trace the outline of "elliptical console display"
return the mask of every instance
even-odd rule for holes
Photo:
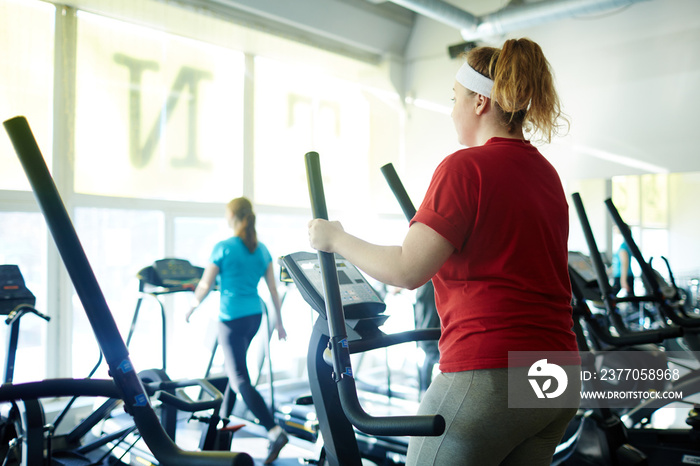
[[[378,293],[368,282],[360,271],[351,263],[339,255],[335,255],[335,259],[342,304],[346,319],[352,319],[365,318],[378,315],[384,312],[386,306]],[[281,257],[282,265],[293,281],[306,301],[325,318],[326,314],[323,293],[323,280],[317,254],[306,252],[297,252]]]

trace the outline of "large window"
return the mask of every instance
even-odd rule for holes
[[[75,224],[83,246],[111,311],[124,338],[126,339],[139,294],[138,271],[164,255],[163,235],[163,216],[161,212],[135,210],[92,208],[77,208]],[[77,376],[86,376],[99,357],[99,352],[93,332],[78,298],[74,295],[73,355],[73,373]],[[145,342],[147,346],[141,346],[142,354],[156,353],[157,359],[160,346],[160,314],[144,312],[140,321],[139,329],[145,337],[137,343]],[[160,363],[152,365],[150,358],[148,367],[160,367]]]
[[[80,14],[78,26],[75,190],[81,193],[128,197],[208,202],[218,202],[242,191],[243,77],[243,53],[88,14]]]
[[[223,218],[225,203],[244,194],[257,206],[259,236],[275,257],[308,248],[306,230],[309,214],[303,155],[310,150],[320,152],[329,208],[342,219],[342,211],[364,212],[386,206],[399,218],[399,210],[380,176],[379,166],[398,159],[402,117],[387,69],[319,50],[159,0],[125,0],[117,2],[72,2],[70,7],[37,0],[0,0],[0,111],[2,120],[24,114],[28,119],[120,331],[125,339],[139,298],[137,272],[157,260],[168,257],[182,258],[204,267],[215,242],[231,234]],[[49,323],[28,318],[19,344],[35,362],[18,379],[86,376],[97,361],[99,349],[86,315],[52,243],[9,139],[0,137],[0,263],[18,263],[41,310],[56,318]],[[183,292],[161,297],[165,308],[168,349],[168,368],[173,378],[203,375],[214,338],[218,299],[214,294],[198,314],[208,316],[186,324],[183,317],[192,293]],[[283,370],[301,371],[313,315],[294,290],[280,285],[280,290],[290,290],[283,310],[290,340],[272,349]],[[137,370],[161,366],[161,308],[153,298],[145,297],[129,350]],[[371,220],[363,215],[348,223],[361,235],[369,224],[370,240],[386,234],[386,223],[373,212]],[[363,79],[393,95],[390,104],[369,91]],[[372,131],[379,117],[384,131]],[[379,199],[372,193],[381,184]],[[80,9],[90,3],[90,13]],[[263,283],[260,295],[268,296]]]
[[[47,373],[46,359],[49,328],[60,326],[59,309],[56,303],[47,301],[47,234],[44,220],[32,205],[29,190],[29,184],[4,129],[0,130],[0,264],[18,265],[28,289],[36,296],[36,309],[52,317],[50,323],[29,314],[21,320],[14,376],[14,381],[23,382],[44,378]],[[54,17],[55,8],[48,3],[4,0],[0,2],[0,111],[0,122],[21,115],[27,117],[36,138],[44,150],[44,157],[51,162],[51,118],[53,87]],[[0,366],[4,370],[6,354],[6,338],[9,327],[2,324],[2,345],[0,349]]]
[[[16,356],[14,375],[14,382],[24,382],[43,378],[46,374],[46,336],[49,325],[59,325],[56,318],[58,310],[54,303],[47,303],[45,290],[47,289],[46,228],[42,216],[38,213],[14,213],[0,212],[0,264],[17,265],[28,289],[36,298],[35,308],[42,313],[53,317],[53,321],[47,322],[29,313],[20,320],[20,332]],[[0,367],[5,368],[6,354],[6,336],[9,331],[9,326],[0,325],[3,344],[0,347]]]
[[[3,121],[19,115],[26,116],[46,158],[51,161],[51,117],[53,86],[54,7],[47,3],[10,0],[1,0],[0,5],[0,93],[0,120]],[[0,190],[29,190],[29,185],[10,143],[3,128],[0,135]]]
[[[647,261],[651,258],[657,258],[654,266],[661,274],[666,274],[666,269],[660,262],[660,256],[668,256],[669,250],[668,238],[669,212],[668,175],[662,174],[647,174],[639,176],[621,176],[612,178],[612,199],[623,220],[629,225],[635,240]],[[621,235],[616,231],[613,237],[613,251],[617,250],[622,241]],[[641,272],[634,260],[632,265],[635,275],[639,276]]]
[[[369,153],[369,106],[358,85],[337,79],[311,68],[273,60],[258,58],[255,62],[255,99],[256,103],[255,122],[255,142],[256,158],[255,197],[258,203],[299,207],[307,207],[309,202],[303,159],[305,152],[314,151],[320,153],[328,204],[340,209],[358,205],[368,193]]]

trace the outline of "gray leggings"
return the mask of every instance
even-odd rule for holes
[[[418,414],[441,414],[446,420],[446,433],[438,437],[412,437],[409,442],[406,466],[483,466],[498,465],[549,466],[555,450],[577,408],[508,408],[508,369],[503,368],[439,374],[432,382],[423,398]]]

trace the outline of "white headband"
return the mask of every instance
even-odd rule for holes
[[[466,61],[457,72],[456,79],[461,85],[470,90],[486,97],[490,98],[491,91],[494,81],[474,70]]]

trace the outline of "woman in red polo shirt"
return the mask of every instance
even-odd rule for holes
[[[314,220],[309,224],[310,245],[319,250],[339,253],[371,276],[387,284],[413,289],[433,278],[442,331],[440,342],[440,374],[435,378],[421,402],[420,414],[441,414],[446,420],[446,432],[440,437],[413,437],[409,444],[408,465],[549,465],[555,449],[577,408],[508,408],[508,385],[509,351],[578,352],[572,327],[571,292],[568,271],[568,204],[557,172],[524,135],[535,136],[548,143],[560,127],[561,111],[550,68],[539,45],[527,39],[507,40],[502,48],[481,47],[471,50],[456,76],[452,117],[460,143],[467,147],[446,157],[436,169],[429,188],[401,246],[377,246],[345,233],[340,223]],[[578,396],[578,376],[568,382]],[[527,366],[519,369],[526,377]]]

